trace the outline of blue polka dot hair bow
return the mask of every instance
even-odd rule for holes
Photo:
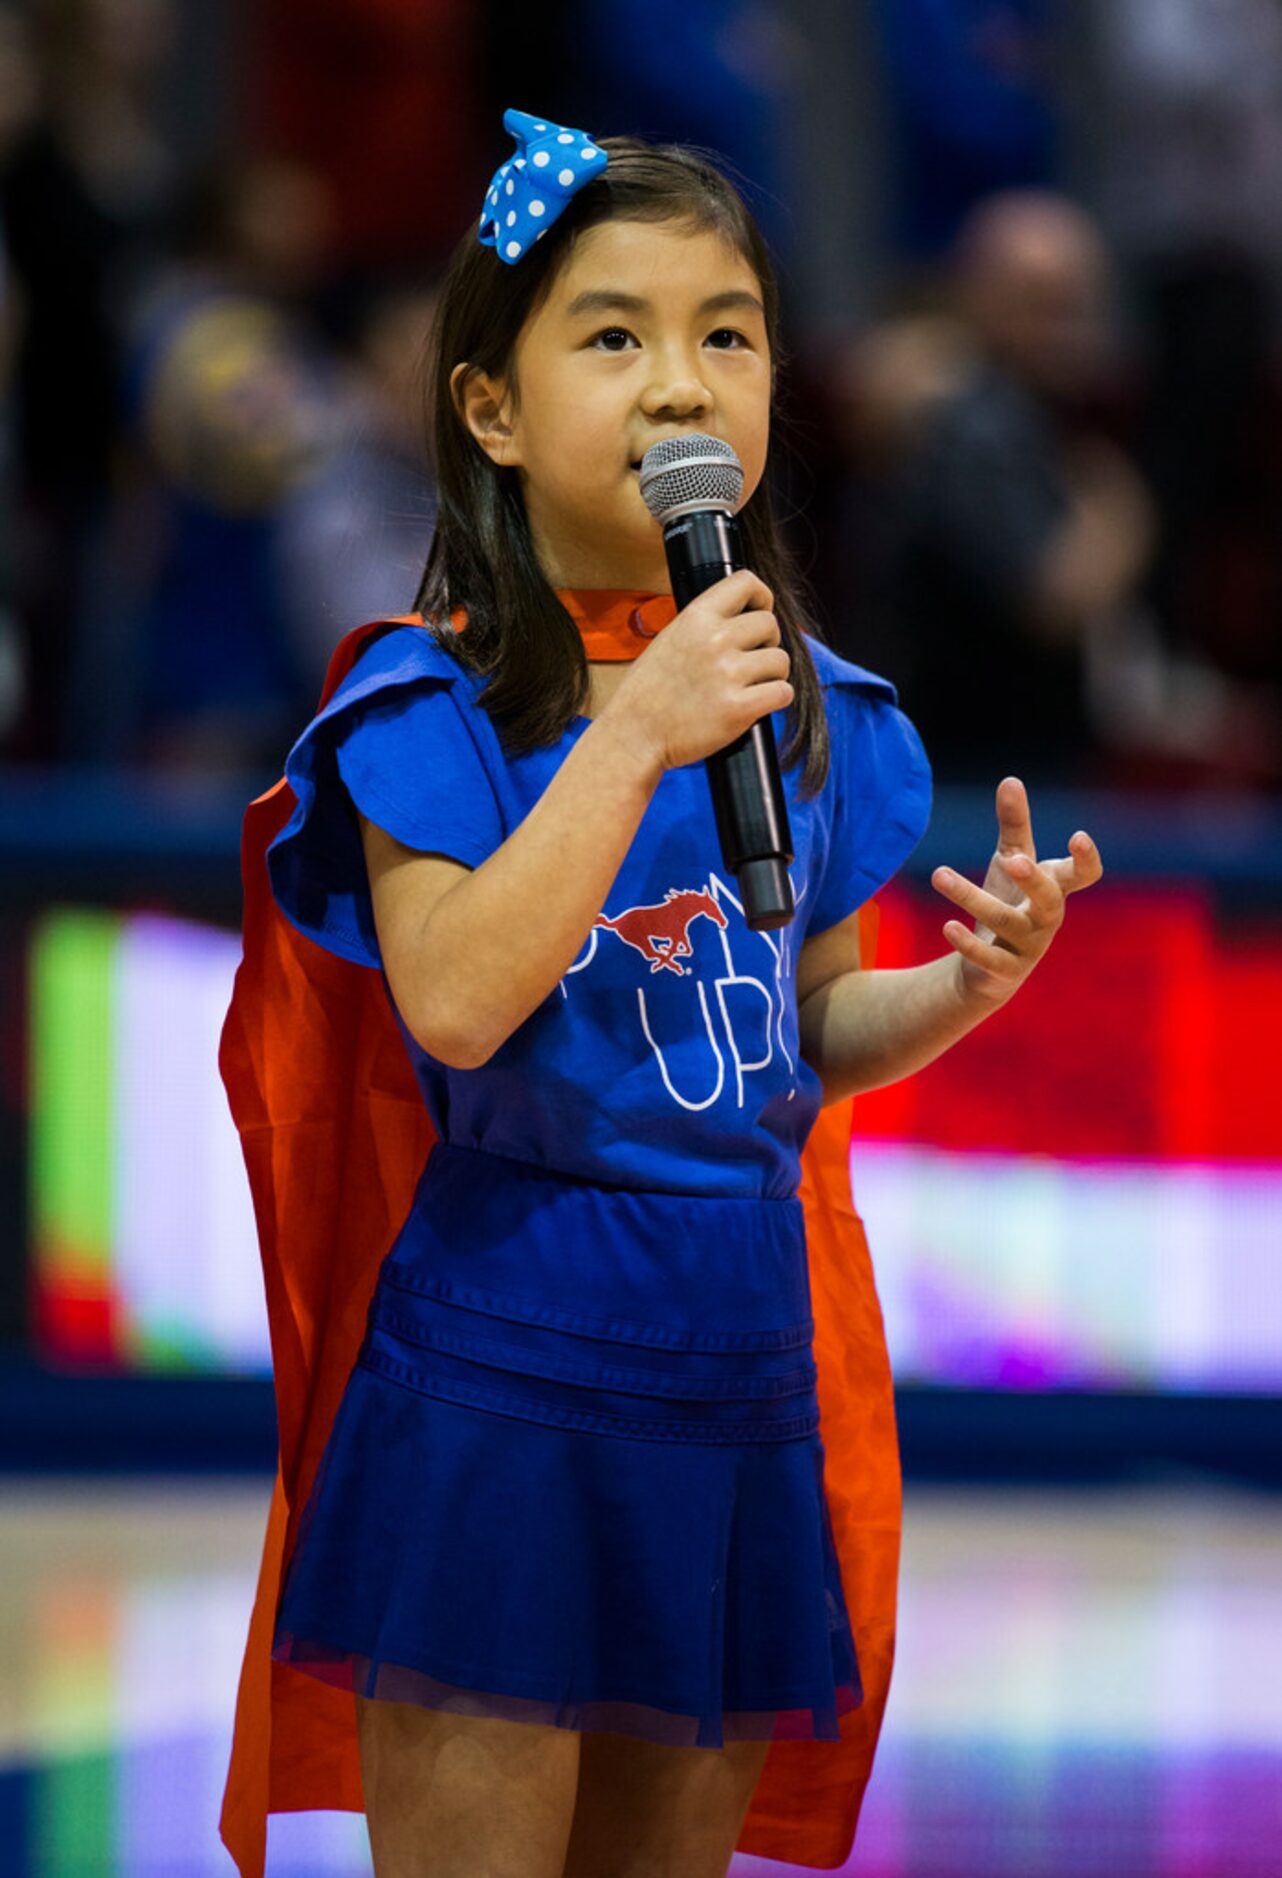
[[[489,184],[480,221],[479,240],[496,248],[501,260],[514,265],[562,212],[575,193],[605,169],[608,157],[587,134],[509,108],[504,115],[504,128],[517,140],[517,152],[499,167]]]

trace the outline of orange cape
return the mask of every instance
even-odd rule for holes
[[[241,1676],[220,1830],[242,1878],[263,1878],[268,1813],[315,1809],[363,1811],[353,1697],[270,1657],[278,1594],[316,1468],[361,1341],[379,1267],[405,1217],[434,1135],[377,972],[340,959],[299,934],[278,911],[268,884],[265,849],[293,811],[295,797],[284,779],[248,807],[243,832],[244,951],[222,1037],[220,1067],[245,1156],[256,1214],[266,1290],[278,1420],[279,1462]],[[826,1491],[864,1691],[864,1703],[841,1718],[841,1741],[796,1740],[772,1742],[737,1846],[742,1852],[830,1870],[849,1855],[886,1702],[892,1665],[901,1516],[899,1465],[889,1360],[865,1237],[853,1206],[849,1182],[850,1100],[823,1109],[801,1157]],[[328,700],[369,638],[385,621],[349,632],[332,657],[322,701]],[[877,909],[870,904],[861,920],[864,962],[871,964]]]

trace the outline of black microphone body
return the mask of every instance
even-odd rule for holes
[[[729,744],[705,759],[724,864],[737,877],[747,925],[754,930],[773,930],[791,922],[795,908],[788,863],[795,857],[773,726],[763,717]],[[734,514],[718,506],[687,510],[663,524],[663,539],[674,599],[679,611],[715,583],[744,567],[739,526]]]

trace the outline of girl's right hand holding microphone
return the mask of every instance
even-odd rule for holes
[[[660,771],[694,763],[725,747],[761,718],[792,703],[795,690],[787,678],[791,659],[783,647],[770,589],[750,570],[738,570],[710,587],[684,608],[632,664],[598,719]]]

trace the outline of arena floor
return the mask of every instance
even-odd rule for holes
[[[879,1758],[849,1872],[872,1878],[1248,1878],[1282,1873],[1282,1503],[1270,1497],[1182,1482],[1162,1490],[1123,1488],[1070,1492],[915,1490],[908,1496],[899,1657]],[[267,1501],[266,1482],[155,1481],[128,1483],[6,1481],[0,1503],[0,1869],[15,1878],[231,1878],[216,1832],[234,1689]],[[268,1878],[356,1878],[371,1871],[361,1818],[326,1813],[273,1820]],[[731,1878],[788,1878],[795,1868],[738,1856]]]

